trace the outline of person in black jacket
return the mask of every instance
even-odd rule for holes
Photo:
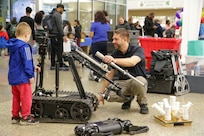
[[[53,28],[51,32],[50,31],[51,45],[51,65],[50,69],[53,70],[55,69],[55,58],[57,55],[57,61],[58,61],[60,66],[59,67],[60,70],[68,70],[68,67],[64,65],[62,56],[63,50],[63,40],[66,41],[66,36],[64,36],[63,27],[62,16],[64,9],[64,5],[58,3],[56,9],[53,9],[51,15],[52,13],[53,27]]]
[[[80,20],[74,20],[74,24],[75,34],[75,40],[77,41],[77,45],[80,47],[81,33],[82,27],[79,21]]]
[[[31,45],[34,45],[35,39],[35,35],[34,24],[34,20],[30,17],[32,10],[30,7],[26,7],[26,15],[20,18],[19,24],[20,22],[24,22],[28,23],[31,28],[32,32],[32,34],[31,38],[29,42]]]
[[[161,20],[156,19],[154,25],[158,27],[155,29],[155,35],[156,33],[158,37],[163,37],[164,28],[162,28],[161,24]]]
[[[125,21],[123,17],[120,17],[118,20],[118,25],[115,26],[115,30],[119,28],[125,28],[126,30],[130,30],[131,29],[129,23],[126,21]]]
[[[144,35],[146,35],[154,37],[154,32],[157,27],[158,26],[154,26],[153,21],[154,17],[154,13],[150,13],[148,17],[147,15],[145,18],[144,25],[143,29],[144,27]]]

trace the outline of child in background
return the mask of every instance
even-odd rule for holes
[[[1,55],[1,54],[6,56],[5,52],[6,53],[5,51],[6,47],[6,43],[9,39],[9,37],[3,26],[4,25],[0,25],[0,57]]]
[[[74,34],[69,32],[67,35],[67,42],[65,43],[69,43],[62,46],[70,46],[70,51],[73,50],[79,49],[78,48],[78,46],[75,40],[74,39]],[[63,57],[64,61],[68,61],[67,56],[68,58],[68,52],[63,51],[65,52],[63,52]],[[66,63],[65,65],[67,66]]]
[[[12,96],[12,122],[13,124],[20,123],[21,125],[25,125],[30,124],[28,125],[38,124],[39,122],[34,119],[34,118],[30,116],[31,112],[32,100],[32,93],[31,84],[34,83],[34,70],[40,70],[40,68],[38,67],[34,68],[32,55],[32,51],[31,46],[27,43],[30,39],[31,33],[32,32],[30,27],[26,22],[22,22],[17,25],[16,30],[16,38],[14,38],[10,39],[7,43],[7,47],[9,48],[10,53],[9,66],[8,79],[10,86],[11,84],[13,98]]]

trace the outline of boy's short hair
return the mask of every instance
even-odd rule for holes
[[[32,32],[30,27],[28,23],[24,22],[22,22],[18,24],[16,28],[16,34],[15,32],[16,37],[26,35],[24,34],[30,33],[31,35],[31,31]]]

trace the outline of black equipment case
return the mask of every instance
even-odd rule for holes
[[[160,50],[158,51],[153,51],[151,52],[152,56],[150,72],[150,76],[148,79],[148,92],[151,93],[158,93],[169,94],[173,94],[175,91],[174,85],[176,76],[175,73],[173,65],[173,63],[177,63],[178,57],[178,53],[174,51],[170,50]],[[174,57],[175,61],[176,62],[172,62],[172,57]]]

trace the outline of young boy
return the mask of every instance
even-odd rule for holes
[[[22,125],[32,124],[36,124],[40,123],[30,116],[31,112],[32,100],[32,93],[31,84],[34,83],[34,69],[31,46],[27,43],[30,39],[31,33],[32,32],[30,27],[26,22],[22,22],[17,25],[16,30],[16,38],[11,39],[7,42],[7,46],[9,49],[10,53],[9,66],[8,79],[10,86],[11,84],[13,98],[12,99],[12,123],[14,124],[19,123]],[[40,70],[37,66],[36,69]]]

